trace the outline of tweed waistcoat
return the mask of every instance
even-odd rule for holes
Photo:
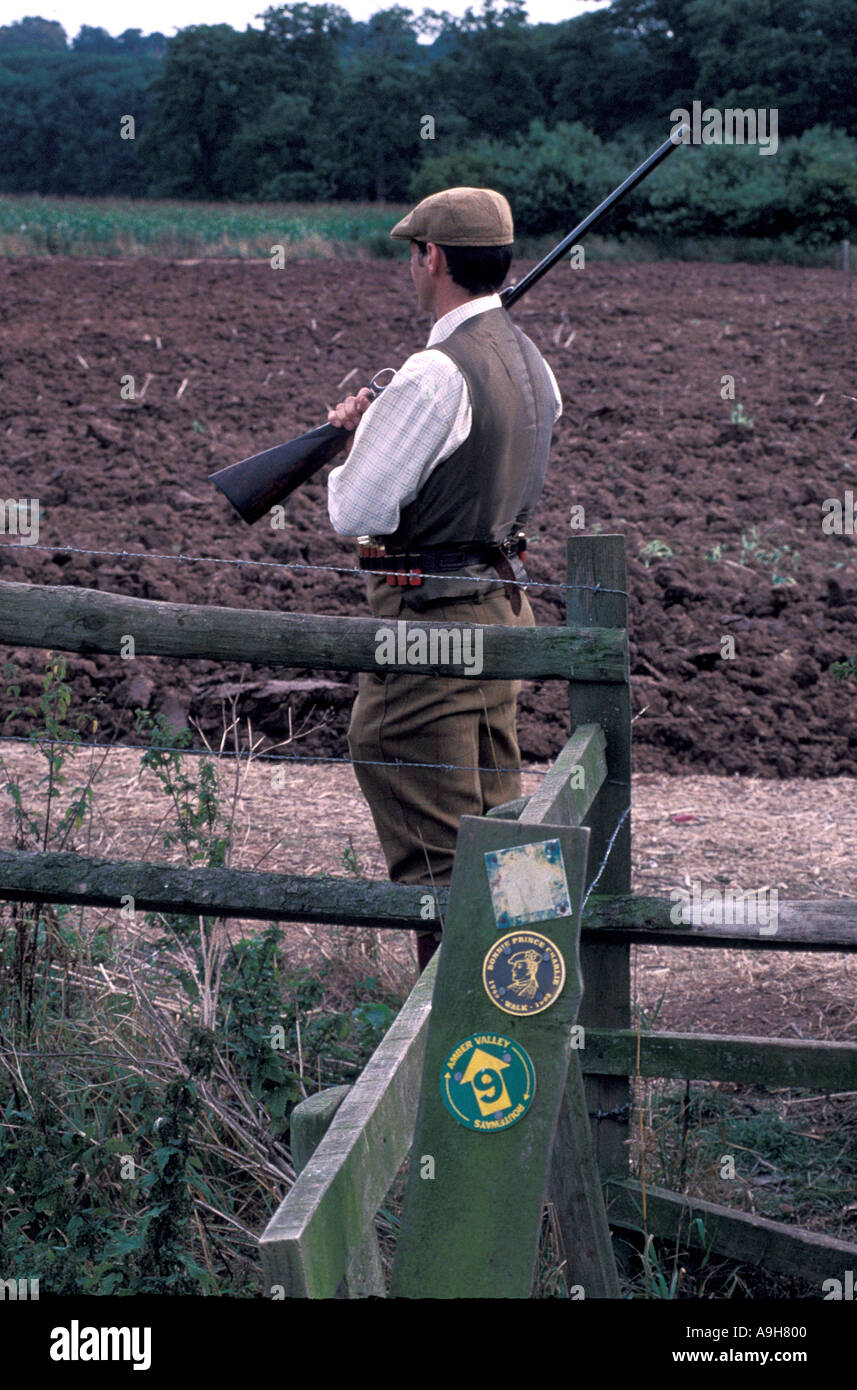
[[[467,381],[473,422],[467,441],[434,468],[414,500],[402,508],[397,532],[383,538],[389,549],[419,551],[421,547],[473,543],[500,543],[527,519],[543,488],[556,407],[552,384],[544,360],[532,341],[513,323],[504,309],[496,308],[468,318],[434,348],[452,359]],[[428,580],[408,593],[408,603],[416,607],[437,599],[482,595],[495,586],[457,580]],[[467,564],[466,572],[493,577],[492,568]]]

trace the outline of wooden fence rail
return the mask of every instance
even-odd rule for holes
[[[352,618],[170,603],[129,597],[84,588],[48,586],[0,581],[0,644],[83,653],[129,654],[129,638],[133,639],[132,656],[151,655],[345,671],[378,672],[378,629],[388,628],[396,633],[394,658],[383,663],[384,671],[424,671],[458,676],[470,674],[459,659],[407,660],[407,644],[414,633],[427,633],[427,653],[432,651],[431,634],[438,657],[456,650],[454,640],[440,634],[480,633],[480,669],[472,673],[481,679],[504,678],[623,682],[627,665],[627,639],[625,631],[600,628],[576,630],[566,626],[532,628],[423,622],[387,623],[375,618]]]
[[[130,895],[137,910],[389,929],[425,928],[424,903],[429,894],[441,920],[447,912],[449,889],[391,883],[386,880],[351,880],[335,877],[286,875],[273,872],[113,860],[71,854],[0,850],[0,901],[49,902],[122,908]],[[857,949],[857,901],[814,899],[779,902],[777,934],[760,937],[758,925],[747,924],[676,924],[670,919],[675,905],[667,898],[593,894],[582,911],[583,942],[777,950],[838,952]]]

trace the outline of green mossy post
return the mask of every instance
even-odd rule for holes
[[[570,682],[571,728],[595,722],[601,725],[606,741],[607,778],[582,823],[591,829],[587,889],[597,874],[619,821],[630,804],[631,762],[631,724],[629,670],[626,666],[624,683]],[[597,535],[570,538],[567,545],[567,622],[580,630],[605,626],[627,630],[627,586],[624,535]],[[585,990],[580,1019],[585,1028],[626,1029],[630,1026],[630,947],[626,944],[583,944],[580,951]],[[586,1077],[585,1090],[590,1116],[604,1116],[594,1122],[595,1149],[601,1178],[628,1176],[628,1141],[631,1091],[627,1077],[591,1075]],[[598,883],[599,894],[631,894],[630,813],[615,839]]]
[[[549,1193],[565,1248],[567,1284],[582,1289],[586,1297],[620,1298],[620,1290],[590,1125],[581,1065],[587,1053],[572,1052],[553,1150]],[[600,724],[588,724],[575,730],[542,784],[520,813],[520,823],[553,822],[582,825],[606,778],[605,737]]]
[[[581,985],[578,961],[579,917],[589,831],[541,824],[529,825],[484,817],[463,817],[460,828],[429,1029],[416,1129],[391,1291],[394,1296],[421,1298],[501,1297],[526,1298],[531,1292],[543,1207],[559,1110],[565,1087]],[[532,1102],[519,1121],[502,1130],[483,1133],[460,1124],[445,1106],[441,1087],[445,1061],[458,1044],[473,1035],[502,1036],[525,1050],[534,1066],[536,1084]],[[559,840],[568,884],[571,914],[511,927],[498,927],[485,859],[485,852]],[[567,984],[554,1003],[540,1013],[525,1016],[509,1015],[494,1004],[483,986],[483,962],[488,949],[508,930],[533,931],[548,937],[564,955]]]
[[[300,1174],[306,1167],[328,1130],[340,1106],[353,1089],[349,1084],[329,1088],[309,1097],[294,1108],[290,1123],[290,1150],[296,1173]],[[362,1244],[348,1262],[347,1271],[337,1291],[337,1298],[355,1298],[385,1295],[385,1281],[376,1232],[373,1224],[368,1224]]]
[[[362,1250],[376,1214],[411,1146],[415,1114],[415,1097],[422,1068],[437,958],[429,963],[391,1027],[356,1082],[337,1105],[316,1148],[259,1239],[267,1288],[280,1290],[283,1298],[334,1298],[340,1293],[343,1280],[355,1275],[355,1253]]]

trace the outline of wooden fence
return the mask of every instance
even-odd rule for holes
[[[523,1226],[509,1227],[509,1202],[498,1206],[474,1190],[473,1178],[444,1190],[443,1202],[465,1194],[472,1219],[433,1223],[441,1246],[430,1251],[432,1214],[442,1209],[442,1199],[420,1196],[413,1161],[394,1291],[414,1296],[491,1293],[507,1267],[509,1296],[526,1295],[530,1285],[541,1202],[549,1193],[558,1213],[570,1281],[587,1296],[619,1296],[604,1210],[612,1227],[705,1241],[728,1256],[820,1282],[855,1262],[857,1245],[638,1183],[627,1177],[632,1076],[730,1080],[846,1091],[857,1089],[857,1044],[636,1031],[630,1027],[630,946],[639,943],[792,951],[857,949],[857,902],[779,903],[776,932],[761,935],[757,926],[741,923],[674,923],[671,901],[630,895],[630,687],[628,670],[626,576],[623,537],[596,536],[568,540],[567,626],[521,629],[483,627],[483,679],[552,677],[569,681],[572,737],[536,794],[483,818],[464,818],[451,890],[437,890],[435,907],[446,928],[443,951],[432,961],[353,1089],[337,1087],[294,1111],[292,1140],[300,1176],[260,1238],[268,1285],[289,1296],[353,1296],[384,1292],[373,1227],[376,1213],[419,1134],[420,1153],[460,1156],[462,1170],[492,1156],[507,1176],[524,1162],[530,1175]],[[547,924],[564,933],[568,983],[562,1006],[525,1020],[497,1014],[507,1037],[541,1058],[539,1076],[546,1079],[523,1122],[501,1135],[471,1134],[439,1111],[437,1060],[447,1039],[486,1028],[486,994],[475,984],[481,950],[492,932],[488,888],[476,888],[487,846],[491,852],[556,842],[569,886],[576,883],[566,916]],[[173,605],[72,588],[0,582],[0,644],[119,654],[133,635],[135,653],[349,670],[375,670],[376,621]],[[0,853],[0,899],[118,906],[129,893],[141,909],[402,929],[423,927],[424,888],[222,869],[116,862],[67,854]],[[462,1257],[466,1286],[430,1274]],[[483,1250],[485,1286],[465,1251]],[[568,1044],[574,1026],[586,1043],[579,1051]],[[409,629],[453,626],[410,622]],[[461,674],[438,662],[436,673]]]

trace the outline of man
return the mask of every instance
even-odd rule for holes
[[[509,270],[514,232],[508,200],[491,189],[454,188],[427,197],[391,230],[390,237],[411,242],[410,272],[420,307],[435,318],[426,349],[410,356],[376,400],[366,387],[328,412],[329,422],[354,430],[346,463],[330,472],[329,515],[338,534],[362,537],[361,567],[390,572],[368,576],[371,613],[395,629],[398,619],[533,626],[532,611],[523,589],[521,529],[542,491],[552,429],[563,407],[553,374],[535,346],[510,320],[497,294]],[[369,803],[392,881],[438,885],[450,882],[460,816],[481,814],[521,794],[520,756],[515,729],[519,682],[385,672],[379,664],[379,673],[361,673],[349,731],[349,747],[358,781]],[[439,933],[418,935],[417,952],[421,970],[433,954]]]

